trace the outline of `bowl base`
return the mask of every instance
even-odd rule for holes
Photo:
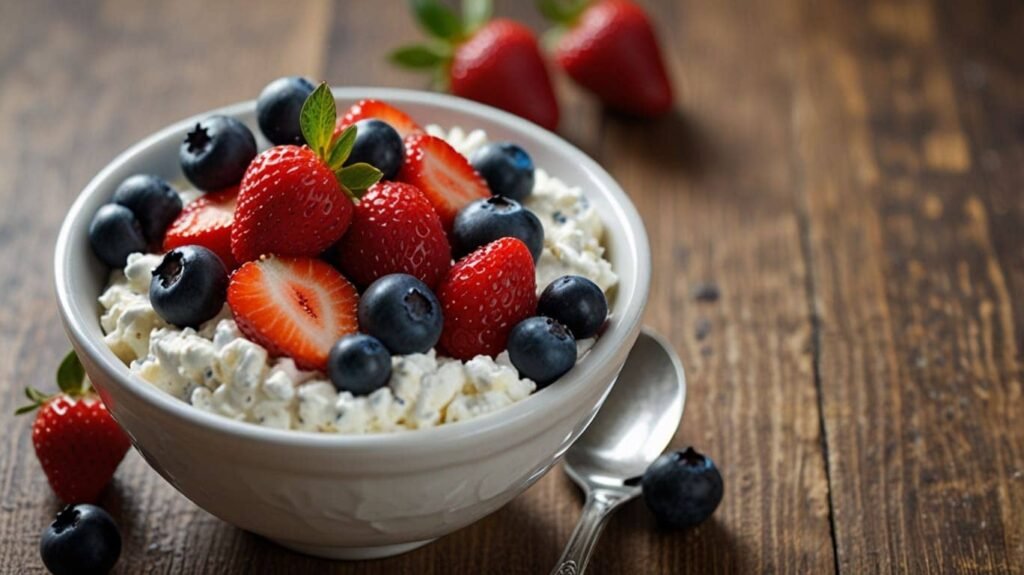
[[[339,560],[367,560],[384,558],[399,555],[416,549],[434,541],[434,538],[420,541],[390,545],[367,547],[344,547],[309,545],[283,540],[271,540],[279,545],[294,551],[304,554],[323,558]]]

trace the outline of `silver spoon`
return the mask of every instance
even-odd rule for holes
[[[595,418],[585,432],[567,451],[564,464],[565,472],[585,491],[586,499],[581,516],[552,574],[557,575],[583,575],[608,517],[617,507],[641,494],[639,479],[649,464],[663,452],[675,434],[682,416],[685,399],[685,375],[678,357],[670,345],[658,335],[644,328],[631,351],[615,385]]]

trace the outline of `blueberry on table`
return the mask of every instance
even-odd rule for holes
[[[582,276],[568,275],[557,279],[545,288],[538,300],[538,313],[551,317],[563,324],[579,339],[594,337],[604,323],[608,314],[608,304],[603,291],[592,281]]]
[[[471,157],[471,163],[474,168],[486,181],[492,193],[521,201],[527,198],[532,192],[534,181],[534,167],[531,157],[518,145],[508,142],[494,142],[486,145],[476,151]]]
[[[130,209],[118,204],[108,204],[101,207],[94,215],[88,230],[89,241],[93,251],[102,262],[111,267],[120,269],[126,265],[128,255],[137,252],[146,252],[147,244],[142,226]]]
[[[649,466],[642,478],[642,489],[645,502],[661,525],[677,529],[696,526],[712,515],[722,499],[724,488],[722,476],[711,459],[689,447],[684,451],[663,454]]]
[[[566,327],[549,317],[535,316],[522,321],[513,328],[508,339],[508,352],[512,363],[522,376],[533,380],[539,388],[545,387],[556,380],[571,369],[575,364],[577,356],[576,340]]]
[[[327,363],[327,372],[333,384],[338,391],[346,391],[358,396],[367,395],[387,384],[391,374],[391,356],[382,342],[373,336],[364,334],[352,334],[341,338],[330,350]]]
[[[126,207],[132,212],[140,224],[146,240],[153,246],[162,243],[166,229],[181,212],[183,205],[180,197],[175,189],[160,176],[145,174],[138,174],[125,179],[114,192],[113,202]]]
[[[269,141],[276,145],[302,145],[306,143],[300,128],[300,112],[306,100],[315,89],[312,82],[302,77],[290,76],[276,79],[267,85],[258,96],[256,111],[259,128]]]
[[[389,124],[377,119],[367,119],[356,122],[356,138],[351,152],[344,166],[362,162],[370,164],[382,172],[384,180],[393,180],[404,162],[405,152],[403,141],[398,132]]]
[[[67,505],[60,511],[53,522],[46,528],[41,537],[40,548],[41,557],[46,568],[55,575],[102,575],[108,573],[118,560],[121,551],[122,541],[117,525],[108,513],[99,507],[88,504]]]
[[[179,150],[180,163],[185,176],[199,189],[207,191],[217,191],[239,184],[249,164],[256,155],[257,151],[255,139],[249,128],[234,118],[222,115],[213,115],[199,122],[188,133]]]
[[[185,245],[167,252],[161,262],[153,272],[149,293],[152,306],[159,316],[169,323],[181,327],[196,327],[218,314],[224,305],[229,281],[228,272],[223,263],[215,253],[204,247],[196,245]]]
[[[440,301],[425,283],[413,276],[399,273],[382,276],[371,284],[360,297],[358,308],[358,320],[361,329],[377,338],[394,354],[425,353],[435,346],[441,335],[443,323]]]
[[[471,202],[457,214],[453,224],[451,239],[453,256],[458,260],[479,248],[503,237],[514,237],[520,239],[528,247],[535,263],[542,253],[544,241],[544,231],[541,222],[533,212],[525,208],[517,201],[504,196],[495,196]]]

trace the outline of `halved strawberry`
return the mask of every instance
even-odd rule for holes
[[[467,159],[441,138],[421,133],[405,137],[406,159],[396,178],[399,181],[411,184],[419,188],[433,205],[439,216],[446,231],[450,231],[454,218],[463,207],[475,200],[490,197],[490,191],[485,181],[474,169]]]
[[[389,124],[403,137],[423,131],[421,127],[410,117],[404,112],[393,106],[382,101],[370,99],[364,99],[351,106],[348,110],[337,122],[334,134],[335,139],[339,136],[343,130],[361,120],[372,118],[381,120]]]
[[[163,247],[165,251],[186,245],[199,245],[209,249],[218,255],[229,271],[237,267],[237,263],[232,254],[231,247],[231,231],[234,221],[234,215],[238,192],[238,186],[224,190],[205,194],[186,206],[168,228],[164,240]]]
[[[358,294],[352,284],[328,263],[315,258],[271,256],[245,263],[231,276],[227,299],[239,328],[247,337],[263,346],[274,356],[288,355],[303,369],[325,370],[329,349],[340,337],[357,331]]]

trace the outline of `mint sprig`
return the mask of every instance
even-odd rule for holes
[[[76,353],[72,350],[64,358],[58,368],[56,376],[57,384],[62,393],[72,397],[80,397],[91,392],[91,387],[86,377],[85,371]],[[36,410],[56,396],[48,395],[31,387],[26,387],[25,394],[31,403],[15,410],[15,414],[19,415]]]
[[[357,129],[354,125],[347,128],[335,139],[334,134],[337,118],[336,103],[328,85],[322,82],[307,98],[300,113],[300,127],[307,144],[331,170],[346,194],[357,200],[365,190],[381,179],[383,174],[376,168],[369,164],[359,163],[348,166],[343,166],[351,154],[357,135]]]

